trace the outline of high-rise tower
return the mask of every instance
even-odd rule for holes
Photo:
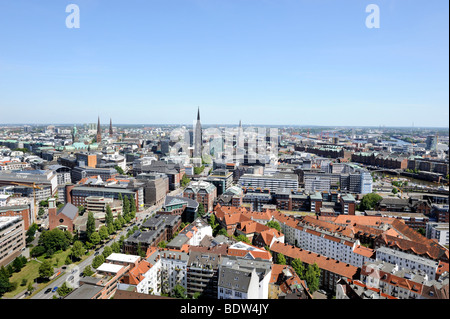
[[[98,120],[97,131],[96,142],[99,143],[101,142],[101,130],[100,123],[100,119],[98,116]]]
[[[201,157],[202,153],[202,129],[200,119],[200,112],[198,107],[197,121],[194,130],[194,157]]]

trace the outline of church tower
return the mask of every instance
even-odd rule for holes
[[[198,107],[198,109],[197,120],[194,131],[194,157],[201,157],[202,153],[202,129],[200,119],[200,112]]]
[[[72,143],[78,142],[77,141],[77,129],[75,123],[74,126],[72,130]]]
[[[110,118],[109,133],[110,137],[114,136],[113,135],[113,134],[112,119]]]
[[[100,122],[100,118],[98,117],[97,133],[96,138],[96,142],[99,143],[101,142],[101,131]]]

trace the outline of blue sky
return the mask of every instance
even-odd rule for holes
[[[131,123],[192,124],[199,105],[203,123],[232,124],[241,121],[246,124],[361,126],[449,126],[449,42],[448,1],[440,0],[217,0],[39,0],[0,0],[0,123],[82,123],[95,122],[99,114],[102,122]],[[80,29],[66,28],[66,6],[73,3],[80,7]],[[372,3],[380,7],[380,29],[366,28],[366,6]]]

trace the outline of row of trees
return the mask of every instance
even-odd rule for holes
[[[122,228],[126,224],[136,217],[136,204],[134,198],[129,199],[125,194],[124,198],[120,193],[119,196],[119,200],[122,200],[123,206],[122,214],[120,214],[114,219],[111,209],[108,204],[106,208],[105,219],[105,225],[102,225],[99,229],[99,231],[96,231],[95,219],[92,212],[88,212],[88,217],[86,227],[86,235],[87,241],[86,243],[89,248],[98,244],[103,240],[108,239],[110,235],[114,234],[118,230]]]
[[[27,263],[27,259],[23,256],[19,256],[14,259],[12,263],[7,266],[2,266],[0,269],[0,299],[4,293],[14,290],[18,284],[15,282],[10,282],[10,278],[15,272],[19,272]],[[21,283],[23,286],[27,284],[26,278]]]

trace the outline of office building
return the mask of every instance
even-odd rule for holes
[[[166,195],[169,191],[169,179],[167,175],[163,173],[153,172],[148,173],[143,173],[136,176],[137,180],[144,182],[144,203],[149,206],[163,206]]]
[[[430,239],[434,239],[437,240],[440,245],[444,246],[448,246],[449,244],[449,226],[448,222],[446,223],[438,223],[428,222],[426,228],[426,237]]]
[[[217,194],[218,196],[224,193],[227,189],[231,187],[233,182],[233,173],[225,169],[217,169],[213,171],[212,171],[210,175],[207,177],[206,181],[211,183],[215,185],[217,189]]]
[[[277,189],[282,188],[297,190],[298,188],[298,178],[296,174],[286,173],[276,173],[272,175],[246,174],[242,175],[239,179],[238,184],[243,187],[263,188],[268,188],[271,192],[275,192]]]
[[[18,216],[0,216],[0,266],[5,266],[12,262],[14,259],[20,255],[26,244],[25,239],[25,233],[24,222],[22,218]]]
[[[202,204],[204,208],[205,213],[210,212],[213,210],[214,201],[217,196],[217,188],[211,183],[204,181],[191,181],[186,187],[183,193],[183,197],[186,197],[196,201]]]

